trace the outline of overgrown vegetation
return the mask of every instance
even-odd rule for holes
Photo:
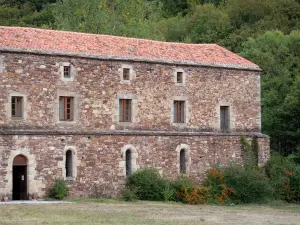
[[[193,180],[182,175],[178,177],[175,181],[170,181],[160,175],[156,169],[152,168],[145,168],[135,172],[127,178],[126,186],[122,192],[122,198],[128,201],[137,199],[141,200],[160,201],[176,201],[185,203],[190,204],[203,204],[207,202],[209,196],[208,189],[204,187],[198,186]]]
[[[68,189],[66,181],[62,179],[56,179],[52,187],[49,191],[49,197],[54,198],[60,200],[64,199],[68,194]]]
[[[127,178],[126,186],[122,193],[123,197],[126,201],[138,200],[169,201],[175,201],[190,204],[204,204],[208,202],[223,205],[255,203],[264,203],[276,200],[282,200],[288,202],[300,202],[300,173],[299,156],[295,155],[291,155],[288,157],[282,157],[279,153],[273,152],[268,165],[264,167],[260,167],[258,163],[258,157],[259,151],[257,138],[255,137],[251,140],[242,137],[241,140],[243,152],[243,164],[232,162],[229,166],[221,167],[216,167],[209,170],[203,186],[199,186],[194,180],[184,175],[178,176],[176,180],[171,181],[161,176],[158,171],[152,168],[147,168],[141,169],[135,172]]]
[[[297,157],[284,157],[275,152],[272,153],[271,158],[266,168],[258,168],[258,153],[259,151],[256,137],[253,139],[251,145],[243,136],[241,140],[244,152],[244,161],[243,165],[233,163],[228,167],[214,168],[208,171],[207,177],[205,182],[205,186],[209,187],[210,195],[211,197],[209,201],[222,204],[259,203],[263,203],[272,200],[283,200],[289,202],[299,202],[300,198],[300,165],[292,161]]]

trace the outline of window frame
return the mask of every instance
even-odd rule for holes
[[[174,115],[174,121],[172,122],[180,124],[186,123],[186,117],[185,119],[186,114],[185,116],[186,112],[185,114],[186,101],[182,100],[174,100],[173,104],[174,112],[173,111]]]
[[[66,121],[70,122],[74,121],[74,104],[75,98],[72,96],[59,96],[59,121]],[[69,106],[70,112],[70,119],[68,119],[68,99],[70,99],[70,108]],[[63,106],[63,110],[62,108],[63,114],[63,116],[61,116],[61,100],[62,98]]]
[[[230,106],[226,105],[221,105],[220,108],[220,128],[221,132],[226,132],[230,131]]]
[[[176,83],[179,84],[183,84],[183,72],[181,71],[177,71],[176,74]]]
[[[131,175],[133,171],[132,158],[132,153],[131,149],[127,149],[125,152],[125,167],[126,177],[130,176]]]
[[[68,149],[65,153],[65,176],[67,180],[73,179],[73,151],[70,149]],[[69,157],[68,155],[69,152]]]
[[[70,79],[71,77],[71,65],[64,65],[63,68],[63,77],[66,79]],[[65,70],[66,68],[67,70],[68,71]],[[67,76],[66,74],[67,72]]]
[[[128,122],[128,123],[132,122],[132,99],[124,98],[120,98],[119,101],[119,122]],[[127,117],[127,113],[129,114]]]
[[[16,119],[22,119],[24,116],[24,97],[22,96],[11,96],[11,118]],[[18,100],[18,99],[20,99],[19,103]],[[14,104],[14,108],[13,106]],[[14,110],[14,114],[13,112]],[[18,112],[19,110],[19,114]]]
[[[130,81],[130,77],[131,69],[127,67],[123,67],[122,70],[123,70],[122,73],[122,77],[123,81]]]
[[[179,153],[179,173],[181,174],[185,174],[187,173],[186,160],[186,149],[182,148]]]

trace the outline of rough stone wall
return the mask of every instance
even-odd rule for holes
[[[219,129],[219,116],[218,112],[220,105],[231,105],[231,131],[249,131],[260,132],[260,72],[220,68],[172,66],[168,65],[143,63],[113,62],[88,59],[55,57],[36,55],[3,53],[5,65],[4,73],[0,75],[0,125],[12,127],[64,129],[89,130],[130,129],[185,130],[208,131],[215,131]],[[133,123],[123,125],[117,121],[117,98],[120,94],[134,95],[136,99],[135,118]],[[75,122],[58,122],[58,97],[67,93],[76,96],[77,114]],[[19,93],[26,96],[26,120],[10,120],[9,115],[9,99],[11,93]],[[179,126],[174,125],[171,120],[172,99],[177,96],[185,97],[187,101],[187,124]],[[63,81],[59,75],[60,65],[65,62],[71,63],[77,71],[74,81]],[[124,64],[130,65],[135,73],[130,82],[122,82],[120,78],[121,69]],[[174,81],[174,73],[177,69],[185,72],[185,85],[176,85]]]
[[[137,167],[149,167],[153,166],[159,169],[161,173],[172,179],[176,177],[179,173],[179,156],[176,148],[184,144],[189,147],[189,158],[187,162],[189,174],[188,175],[196,179],[200,184],[203,180],[205,172],[212,166],[217,165],[225,165],[233,160],[239,162],[241,159],[241,142],[239,136],[196,136],[192,137],[182,136],[176,138],[168,136],[100,136],[96,135],[90,136],[68,136],[24,135],[20,136],[14,135],[5,135],[0,137],[1,143],[0,182],[0,193],[11,193],[11,184],[8,178],[12,176],[7,168],[11,166],[9,160],[14,151],[24,152],[24,155],[28,157],[29,165],[35,160],[34,176],[29,181],[29,193],[37,193],[41,196],[48,190],[55,178],[64,177],[63,173],[64,165],[62,161],[65,153],[65,149],[71,147],[76,149],[76,157],[78,162],[76,167],[77,173],[75,180],[70,182],[70,186],[73,196],[89,196],[94,194],[94,185],[105,187],[104,195],[115,196],[118,194],[125,180],[124,167],[120,162],[123,160],[122,148],[129,144],[135,147],[137,152]]]
[[[12,160],[15,155],[22,154],[29,160],[28,169],[28,192],[43,195],[57,177],[61,177],[64,173],[65,150],[72,149],[76,157],[76,176],[74,181],[69,181],[73,196],[92,196],[94,184],[105,187],[104,195],[116,196],[125,180],[124,159],[124,149],[126,145],[135,147],[136,167],[155,166],[166,176],[173,178],[179,173],[179,149],[184,145],[188,150],[188,174],[199,182],[203,180],[205,171],[212,166],[218,164],[227,164],[232,160],[241,161],[241,135],[251,136],[258,135],[261,149],[260,162],[265,163],[269,156],[269,143],[267,138],[260,134],[260,77],[257,71],[216,68],[152,64],[139,62],[103,61],[89,59],[23,54],[0,53],[0,57],[3,62],[0,67],[0,110],[0,194],[12,193]],[[75,96],[75,122],[58,122],[58,98],[65,95]],[[117,118],[118,96],[133,96],[135,117],[132,123],[120,123]],[[187,103],[187,123],[178,125],[172,122],[173,99],[185,99]],[[24,96],[25,101],[24,110],[24,119],[18,120],[10,118],[10,97],[14,94]],[[230,106],[230,121],[231,131],[225,135],[220,132],[219,111],[220,105]],[[61,66],[70,63],[76,72],[70,81],[61,79]],[[123,67],[129,67],[133,69],[130,82],[121,80],[121,72]],[[175,84],[176,71],[184,72],[184,85]]]

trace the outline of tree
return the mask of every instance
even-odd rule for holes
[[[230,22],[229,18],[227,14],[216,8],[216,6],[212,4],[201,5],[197,6],[195,10],[189,16],[187,20],[188,35],[192,42],[197,43],[214,43],[225,37],[229,32],[230,26]]]
[[[263,69],[262,76],[262,112],[263,132],[271,136],[271,145],[273,149],[283,154],[287,154],[298,151],[300,144],[300,122],[299,112],[300,108],[300,95],[299,91],[300,85],[300,31],[294,31],[289,35],[285,35],[281,32],[277,31],[269,31],[254,39],[250,38],[243,46],[241,55],[257,63]]]

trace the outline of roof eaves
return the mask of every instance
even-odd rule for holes
[[[127,57],[111,55],[96,55],[92,54],[80,53],[61,51],[52,50],[30,49],[18,48],[6,47],[0,46],[0,51],[4,52],[23,53],[39,54],[46,55],[53,55],[73,57],[88,58],[94,59],[111,60],[131,61],[140,62],[160,63],[165,64],[185,65],[192,66],[197,66],[212,67],[219,68],[238,69],[245,70],[262,71],[259,66],[241,65],[230,64],[216,63],[212,63],[185,61],[158,59],[147,58],[139,57]]]

